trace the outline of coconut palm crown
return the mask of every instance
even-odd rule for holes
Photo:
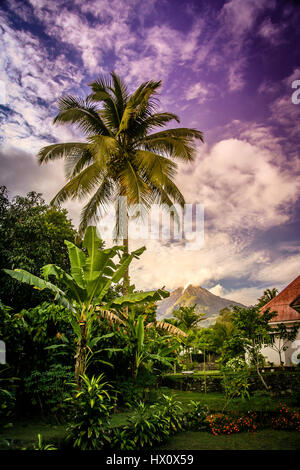
[[[130,94],[126,85],[115,72],[106,77],[101,77],[90,84],[92,92],[86,99],[75,97],[70,95],[60,98],[58,105],[59,111],[53,122],[59,124],[76,124],[87,138],[85,142],[56,143],[42,148],[37,155],[40,164],[59,159],[64,159],[67,182],[51,202],[58,205],[69,199],[83,199],[91,195],[89,200],[82,210],[79,230],[81,234],[91,221],[97,221],[110,202],[118,200],[119,195],[126,197],[128,206],[139,203],[146,210],[152,203],[165,204],[170,207],[175,203],[184,206],[184,198],[174,182],[178,161],[189,162],[193,161],[195,154],[195,138],[203,142],[203,133],[195,129],[181,128],[158,130],[173,120],[180,122],[177,115],[166,112],[157,112],[158,105],[157,92],[161,85],[161,81],[148,81],[141,84],[134,93]]]

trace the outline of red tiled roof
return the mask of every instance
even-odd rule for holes
[[[297,311],[299,314],[300,312],[300,295],[292,302],[291,307]]]
[[[260,311],[262,312],[269,308],[271,312],[276,310],[277,314],[270,322],[275,322],[292,321],[296,320],[300,321],[300,314],[293,308],[290,305],[300,295],[300,275],[294,280],[286,287],[274,298],[267,303]]]

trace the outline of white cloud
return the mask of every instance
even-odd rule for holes
[[[216,285],[209,289],[208,290],[213,294],[217,296],[224,297],[225,294],[226,296],[226,291],[222,285],[220,284],[216,284]]]
[[[285,256],[273,261],[268,263],[264,266],[255,274],[255,278],[260,281],[266,281],[278,285],[285,286],[300,274],[300,251],[298,254],[294,254],[290,256]]]
[[[168,246],[162,246],[158,241],[150,243],[146,241],[147,249],[139,261],[134,264],[131,273],[133,282],[140,288],[161,287],[164,285],[169,289],[173,289],[180,286],[185,286],[188,282],[194,285],[207,285],[213,282],[218,284],[220,280],[227,277],[240,278],[249,276],[257,267],[262,265],[269,259],[264,251],[252,252],[245,249],[229,235],[223,232],[216,232],[210,231],[206,233],[204,247],[196,251],[190,251],[184,250],[182,246],[173,244]],[[141,245],[144,243],[131,242],[131,250]]]
[[[231,33],[233,40],[237,42],[253,28],[260,12],[268,8],[274,8],[276,4],[275,0],[231,0],[226,2],[220,11],[219,18],[223,23],[225,28]]]
[[[270,18],[266,18],[260,26],[259,31],[259,35],[261,35],[264,39],[268,40],[271,44],[276,46],[284,41],[282,33],[286,26],[287,25],[283,23],[277,24],[272,23],[271,19]]]
[[[264,288],[263,290],[261,287],[249,287],[251,288],[246,288],[234,289],[227,292],[224,296],[224,298],[235,301],[241,303],[246,306],[248,306],[256,304],[257,300],[263,293]]]
[[[205,86],[199,82],[196,83],[191,85],[186,91],[185,96],[187,100],[192,100],[197,99],[198,103],[203,103],[207,98],[208,92],[209,94],[208,88],[209,87]]]
[[[287,211],[291,204],[295,202],[300,192],[300,188],[293,171],[284,170],[276,161],[276,156],[268,150],[240,139],[227,139],[217,143],[209,150],[204,151],[198,158],[192,169],[181,166],[178,181],[179,186],[184,190],[187,202],[198,202],[203,204],[211,224],[221,230],[229,230],[234,231],[252,229],[266,229],[272,226],[286,222],[289,218]]]

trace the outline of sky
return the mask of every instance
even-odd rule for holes
[[[102,74],[116,71],[132,91],[142,82],[148,80],[162,80],[159,109],[179,115],[182,127],[192,127],[203,131],[205,143],[198,145],[195,162],[179,166],[176,183],[184,195],[187,203],[198,203],[204,206],[204,245],[197,251],[184,250],[181,243],[146,242],[147,250],[132,268],[131,279],[139,289],[166,287],[171,290],[189,283],[207,288],[213,293],[248,305],[253,304],[266,288],[276,287],[280,290],[300,274],[300,137],[300,104],[291,96],[298,91],[291,86],[300,76],[300,4],[296,1],[266,0],[150,0],[146,2],[137,0],[23,0],[1,0],[0,8],[0,184],[6,184],[11,197],[34,190],[41,193],[48,203],[64,183],[63,162],[57,162],[38,167],[36,155],[40,148],[51,143],[81,140],[78,129],[53,125],[59,97],[69,94],[85,97],[90,91],[88,84]],[[71,201],[64,204],[76,226],[83,202]]]

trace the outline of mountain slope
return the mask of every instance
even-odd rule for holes
[[[190,285],[186,288],[179,287],[171,293],[170,297],[163,300],[158,304],[157,313],[157,319],[160,320],[164,318],[171,318],[173,311],[182,306],[191,306],[196,304],[196,313],[205,313],[205,317],[206,319],[200,322],[201,327],[208,326],[214,323],[221,309],[232,306],[245,306],[241,304],[215,295],[206,289],[199,287]]]

